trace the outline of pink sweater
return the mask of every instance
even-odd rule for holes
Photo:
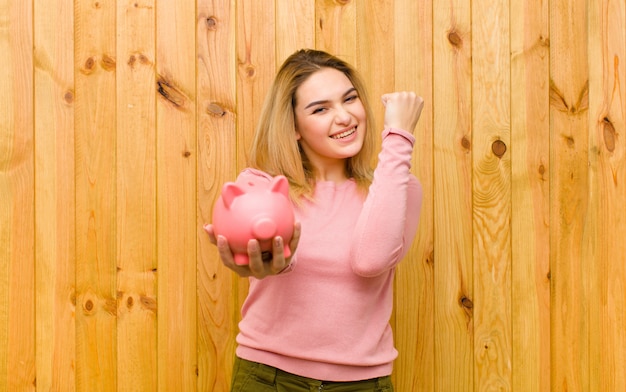
[[[409,171],[414,139],[411,134],[402,130],[388,129],[383,132],[382,148],[372,184],[365,200],[352,179],[340,185],[330,182],[317,182],[313,202],[306,202],[296,210],[296,218],[302,225],[301,237],[291,271],[259,280],[251,278],[248,296],[242,308],[237,354],[241,358],[270,365],[301,376],[328,381],[355,381],[390,375],[393,362],[397,355],[389,322],[392,311],[394,270],[409,248],[416,233],[422,198],[421,184]],[[240,179],[250,176],[270,176],[257,170],[247,169],[240,174]]]

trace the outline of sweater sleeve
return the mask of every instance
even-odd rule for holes
[[[411,159],[415,138],[411,134],[403,130],[393,129],[386,129],[383,133],[382,149],[378,157],[378,164],[374,173],[374,178],[355,229],[355,236],[351,250],[352,270],[359,275],[369,277],[377,276],[396,266],[407,252],[417,231],[422,200],[422,192],[421,183],[410,173]]]

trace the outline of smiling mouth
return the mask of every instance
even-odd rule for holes
[[[347,137],[351,135],[356,132],[356,126],[354,126],[354,127],[350,129],[340,133],[330,136],[333,139],[342,139]]]

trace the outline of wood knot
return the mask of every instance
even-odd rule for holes
[[[550,78],[550,91],[549,95],[550,99],[550,105],[554,107],[558,110],[569,115],[578,115],[588,110],[589,104],[589,82],[588,80],[582,88],[578,97],[578,101],[574,104],[568,103],[563,92],[557,87],[554,81]]]
[[[430,253],[427,255],[426,260],[426,264],[430,266],[433,266],[435,261],[434,256],[435,258],[434,252],[435,251],[431,249]]]
[[[148,65],[150,64],[150,60],[149,59],[145,54],[141,53],[137,53],[135,54],[131,54],[127,62],[127,63],[132,69],[138,62],[144,65]]]
[[[473,309],[473,303],[470,299],[465,296],[462,296],[459,300],[459,304],[466,309],[470,310]]]
[[[544,165],[542,164],[540,164],[538,168],[539,177],[541,181],[546,181],[545,174],[546,173],[546,169]]]
[[[69,90],[67,91],[66,91],[63,98],[66,103],[68,104],[72,104],[74,100],[74,95],[73,91]]]
[[[256,72],[256,71],[254,67],[255,66],[249,65],[245,68],[245,73],[248,78],[252,78],[255,76]]]
[[[224,109],[220,104],[213,102],[207,106],[207,113],[212,116],[217,117],[222,117],[228,113]]]
[[[89,300],[86,300],[83,306],[84,311],[89,314],[93,312],[95,306],[94,305],[93,301],[91,299],[87,299]]]
[[[151,311],[155,313],[156,313],[157,309],[157,302],[155,298],[142,295],[140,298],[140,302],[144,309]]]
[[[164,77],[159,75],[157,81],[157,90],[160,95],[168,101],[177,107],[182,108],[184,105],[186,100],[184,94],[178,89],[169,81]]]
[[[462,39],[458,32],[454,30],[453,30],[448,33],[448,34],[447,38],[451,45],[457,48],[458,48],[462,47],[462,43],[463,43]]]
[[[497,140],[492,143],[492,151],[498,158],[502,158],[502,157],[506,152],[507,148],[505,143],[501,140]]]
[[[470,150],[471,146],[471,143],[468,137],[467,136],[463,136],[463,137],[461,140],[461,145],[464,149],[469,150]]]
[[[81,70],[82,73],[88,75],[92,73],[95,67],[96,62],[95,61],[94,57],[89,57],[85,62]]]
[[[206,19],[206,25],[208,30],[212,30],[213,31],[217,30],[217,20],[215,17],[211,16]]]
[[[103,306],[103,310],[104,310],[111,315],[114,316],[117,314],[117,303],[116,299],[111,298],[107,298],[104,302]]]
[[[608,117],[605,117],[602,122],[603,128],[603,136],[606,148],[609,152],[613,152],[615,150],[616,142],[616,132],[614,126]]]
[[[115,59],[105,54],[102,57],[101,63],[101,67],[105,70],[107,71],[111,71],[115,69],[116,63]]]
[[[129,296],[127,299],[126,303],[129,310],[133,307],[134,303],[134,300],[132,296]]]
[[[183,157],[185,158],[189,158],[191,156],[191,152],[187,151],[184,151],[183,153]]]

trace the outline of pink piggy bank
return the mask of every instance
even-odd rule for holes
[[[247,253],[247,245],[250,239],[258,239],[262,252],[271,251],[273,238],[280,235],[283,240],[285,257],[289,257],[291,253],[288,244],[292,237],[295,218],[293,208],[289,198],[289,186],[287,178],[281,175],[273,178],[269,183],[265,181],[240,183],[229,182],[224,184],[221,195],[218,199],[213,210],[213,226],[215,234],[225,236],[234,255],[234,262],[239,265],[247,265],[249,261]]]

